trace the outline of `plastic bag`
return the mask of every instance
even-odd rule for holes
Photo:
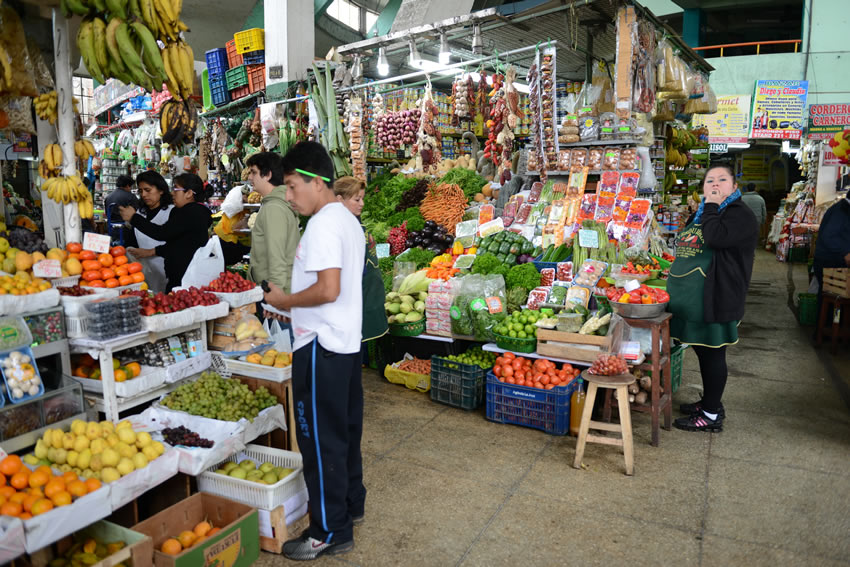
[[[477,340],[485,341],[494,340],[492,329],[507,317],[505,285],[503,276],[499,274],[484,276],[481,285],[482,295],[473,299],[469,307],[474,329],[474,335]]]
[[[186,270],[182,280],[181,285],[186,288],[193,286],[199,288],[207,285],[219,276],[224,269],[224,258],[219,237],[214,235],[204,246],[196,250],[190,263]]]
[[[602,169],[603,151],[601,148],[595,147],[589,149],[587,163],[587,167],[592,171],[598,171]]]
[[[34,73],[34,78],[36,83],[36,87],[43,92],[47,92],[55,90],[55,84],[49,69],[46,64],[37,43],[32,39],[27,39],[27,45],[28,53],[32,61]]]
[[[230,190],[227,195],[221,206],[223,213],[232,218],[242,211],[244,207],[243,203],[242,194],[243,186],[237,186]]]
[[[456,335],[471,336],[474,334],[474,325],[470,308],[472,301],[483,296],[483,276],[475,274],[461,277],[461,286],[458,294],[454,297],[450,311],[452,333]]]
[[[22,23],[17,13],[9,4],[0,4],[0,28],[3,32],[0,36],[0,44],[5,50],[8,60],[11,65],[11,82],[0,82],[0,93],[33,97],[39,95],[33,77],[32,66],[26,43],[26,37]],[[2,85],[11,86],[3,90]]]
[[[36,134],[36,129],[32,119],[32,98],[25,96],[0,96],[0,111],[5,112],[8,123],[4,129],[9,129],[17,133],[23,133]]]
[[[263,145],[266,151],[270,151],[277,146],[279,142],[278,123],[278,108],[282,106],[275,103],[268,103],[259,105],[260,111],[260,117]]]

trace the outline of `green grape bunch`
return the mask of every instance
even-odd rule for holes
[[[243,418],[252,421],[263,410],[278,404],[278,400],[262,385],[252,392],[246,384],[234,379],[225,379],[215,372],[205,371],[198,380],[182,384],[162,400],[162,405],[170,409],[186,412],[195,415],[225,421],[237,421]]]

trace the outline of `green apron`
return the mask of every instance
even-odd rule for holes
[[[376,253],[376,241],[371,235],[366,234],[366,247],[364,271],[362,281],[363,307],[362,338],[363,342],[380,337],[388,332],[388,324],[384,306],[385,300],[385,291],[382,276],[378,266],[378,261]]]
[[[737,327],[740,321],[733,321],[717,323],[706,323],[704,316],[704,285],[714,254],[713,249],[705,244],[701,224],[690,224],[676,238],[676,258],[670,268],[667,288],[670,298],[668,309],[673,315],[671,323],[671,337],[684,343],[715,348],[738,343]]]

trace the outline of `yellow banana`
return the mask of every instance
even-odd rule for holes
[[[162,59],[166,74],[166,83],[170,93],[176,100],[182,100],[179,90],[178,82],[176,78],[175,73],[171,67],[171,63],[166,50],[162,50]]]
[[[2,75],[0,75],[0,84],[5,83],[7,89],[12,87],[12,75],[11,58],[3,45],[0,45],[0,66],[2,66]]]
[[[183,0],[171,0],[171,6],[176,19],[179,19],[180,15],[181,15],[182,9]]]
[[[95,156],[96,152],[92,142],[91,141],[87,139],[83,139],[82,141],[86,148],[90,156]]]
[[[167,24],[171,24],[175,22],[177,18],[173,11],[173,9],[170,0],[153,0],[154,8],[159,12],[162,17],[163,21]]]
[[[193,95],[194,81],[194,57],[192,48],[186,42],[182,41],[177,44],[179,45],[184,67],[185,80],[187,81],[185,85],[189,95]]]
[[[159,29],[156,17],[156,12],[153,4],[153,0],[139,0],[139,4],[143,21],[149,29],[155,36],[159,36],[164,31]]]

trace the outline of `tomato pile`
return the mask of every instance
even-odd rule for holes
[[[249,281],[237,274],[225,271],[220,273],[219,277],[212,281],[207,286],[201,287],[202,291],[207,291],[225,293],[234,293],[247,291],[257,287],[255,283]]]
[[[112,288],[144,282],[143,265],[138,262],[129,262],[124,246],[115,246],[110,249],[108,253],[97,254],[90,250],[81,250],[69,253],[69,257],[79,259],[81,266],[82,285],[89,287]],[[68,249],[78,250],[79,243],[69,243]],[[71,244],[76,244],[72,248]]]
[[[518,357],[512,353],[507,352],[496,359],[493,369],[494,374],[500,382],[517,385],[550,390],[557,386],[566,385],[578,376],[581,371],[568,363],[564,364],[559,370],[555,363],[546,359],[537,359],[533,362],[523,357]]]
[[[609,376],[616,376],[628,373],[628,366],[625,360],[621,356],[605,354],[600,354],[594,362],[588,372],[591,374]]]
[[[606,289],[606,295],[609,301],[618,303],[641,304],[650,304],[667,303],[670,298],[668,293],[664,289],[650,287],[643,284],[639,287],[631,292],[627,292],[624,288],[614,287],[610,287]]]
[[[147,291],[127,291],[122,295],[134,295],[142,298],[139,305],[141,316],[151,316],[159,314],[166,314],[175,312],[199,305],[207,306],[219,303],[219,299],[214,295],[198,289],[193,286],[186,290],[176,290],[166,294],[161,292],[154,294]]]

